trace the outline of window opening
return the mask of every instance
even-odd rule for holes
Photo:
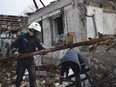
[[[52,28],[52,31],[51,29],[52,35],[51,34],[52,39],[52,46],[56,45],[55,44],[56,38],[60,35],[64,33],[63,24],[63,22],[62,15],[56,17],[51,20],[52,24],[51,22],[52,26],[51,24]]]

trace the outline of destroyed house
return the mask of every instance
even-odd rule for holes
[[[8,48],[10,44],[12,41],[10,40],[14,39],[24,31],[25,31],[26,28],[27,30],[28,18],[27,16],[21,16],[7,15],[0,15],[0,48],[1,52],[0,50],[0,56],[4,57],[5,56],[9,56],[9,51],[8,53],[9,49]]]
[[[65,33],[69,33],[73,34],[73,37],[74,43],[84,41],[89,39],[87,38],[95,38],[99,36],[99,34],[103,34],[114,35],[116,32],[116,24],[115,26],[116,20],[116,1],[114,0],[57,0],[46,6],[42,8],[31,14],[28,20],[29,23],[36,21],[40,23],[42,27],[41,38],[42,41],[45,47],[51,47],[55,46],[55,43],[57,36],[61,35],[62,33],[67,34]],[[56,54],[52,54],[52,53],[48,56],[55,58],[56,58],[58,54],[56,51]],[[63,53],[59,54],[60,55]]]
[[[0,15],[0,33],[4,32],[8,30],[14,30],[12,29],[16,30],[22,28],[24,28],[25,25],[26,27],[28,18],[27,16],[20,16],[6,15]]]
[[[74,44],[70,44],[73,45],[78,43],[79,45],[74,47],[76,48],[74,49],[79,49],[87,64],[87,67],[91,69],[87,73],[85,70],[85,74],[89,76],[87,77],[85,76],[84,80],[82,82],[83,86],[82,87],[88,86],[89,87],[116,87],[116,75],[113,73],[116,73],[116,63],[115,65],[116,57],[115,59],[116,53],[115,49],[116,41],[115,37],[116,35],[116,24],[115,26],[116,20],[116,1],[114,0],[57,0],[53,2],[52,2],[48,5],[44,7],[39,9],[35,12],[33,13],[29,13],[28,24],[29,24],[35,21],[39,23],[41,23],[40,24],[42,28],[42,32],[40,32],[39,37],[46,49],[26,54],[24,54],[21,56],[15,57],[15,56],[12,58],[17,58],[30,56],[34,55],[35,61],[36,66],[40,68],[37,71],[37,78],[39,78],[37,82],[38,86],[39,84],[41,85],[37,87],[57,87],[61,86],[54,83],[59,83],[59,72],[60,68],[56,65],[59,65],[59,61],[67,51],[67,49],[65,50],[60,49],[60,47],[66,47],[68,45],[63,45],[59,46],[57,43],[58,37],[60,37],[61,42],[65,41],[65,44],[67,44],[66,38],[65,36],[69,34],[74,37],[70,39],[72,40],[73,39]],[[97,43],[98,39],[99,41],[104,38],[100,38],[103,37],[111,38],[106,41]],[[25,76],[24,82],[25,86],[28,85],[28,78],[26,73]],[[47,51],[47,55],[35,55],[37,54],[41,54],[45,52],[46,51]],[[70,79],[66,79],[66,83],[70,84]],[[3,80],[2,84],[6,84],[5,82],[10,81],[8,80]],[[8,57],[4,60],[7,61],[6,59],[8,59],[12,57]],[[91,45],[95,40],[96,42],[96,43]],[[10,74],[6,73],[7,77]],[[91,78],[89,81],[88,77],[90,77]],[[73,82],[75,81],[71,79],[72,83]],[[88,79],[87,83],[86,84],[86,80]],[[2,86],[5,87],[9,87],[7,86]],[[72,86],[67,86],[70,87],[74,87]],[[82,45],[80,44],[84,44],[84,46]],[[85,42],[90,42],[88,43]],[[57,48],[56,50],[54,49]]]

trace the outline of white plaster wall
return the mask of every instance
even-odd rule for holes
[[[99,32],[105,34],[114,34],[115,31],[116,33],[116,24],[115,26],[116,20],[116,14],[114,13],[105,13],[104,14],[103,9],[95,7],[90,6],[88,7],[87,8],[87,14],[89,15],[93,15],[94,14],[96,26],[97,32]],[[95,28],[93,22],[92,17],[87,17],[87,37],[93,37],[94,39],[95,35],[95,29],[94,31]]]
[[[84,33],[83,28],[84,28],[81,20],[80,15],[82,15],[80,12],[79,8],[77,3],[73,3],[75,4],[72,4],[64,8],[65,12],[64,17],[65,23],[65,27],[64,31],[65,33],[69,32],[73,32],[74,37],[73,40],[74,38],[74,43],[77,42],[79,42],[83,40],[82,36],[83,38],[84,36],[83,31]],[[66,20],[67,18],[67,22],[66,24]],[[67,29],[68,27],[68,31]]]
[[[95,27],[96,24],[97,33],[98,32],[104,33],[103,32],[103,14],[102,9],[94,7],[89,7],[91,6],[87,7],[87,15],[92,16],[93,14],[95,19],[95,26],[92,18],[93,17],[87,17],[87,37],[92,37],[92,38],[96,37],[95,34]]]
[[[42,25],[43,29],[43,33],[44,41],[44,46],[47,48],[51,47],[51,32],[50,28],[51,30],[50,23],[50,22],[48,18],[47,18],[42,21],[43,23],[43,27]]]
[[[104,34],[112,34],[116,33],[116,14],[112,13],[111,14],[109,13],[104,13],[104,17],[103,15],[104,20],[103,31]]]

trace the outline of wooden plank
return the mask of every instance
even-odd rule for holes
[[[8,57],[0,58],[0,62],[7,62],[13,60],[15,61],[19,59],[26,58],[30,57],[34,55],[39,55],[37,54],[41,55],[49,53],[47,52],[52,52],[65,49],[75,47],[82,46],[86,46],[93,45],[97,43],[105,41],[110,39],[113,37],[107,36],[106,37],[96,38],[98,39],[93,39],[85,41],[72,44],[68,45],[64,45],[51,48],[50,48],[43,50],[33,52],[19,55],[20,56],[14,56]]]

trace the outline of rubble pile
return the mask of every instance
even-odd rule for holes
[[[115,81],[116,83],[116,78],[113,72],[115,66],[116,65],[112,66],[107,65],[107,68],[105,63],[100,61],[94,56],[92,55],[99,49],[95,49],[98,48],[100,46],[104,46],[105,44],[105,48],[107,45],[107,48],[104,49],[103,53],[99,54],[102,55],[104,55],[114,47],[115,39],[116,38],[112,38],[102,42],[99,42],[100,40],[97,40],[96,43],[97,44],[91,44],[91,43],[95,43],[95,41],[91,40],[93,41],[90,43],[87,41],[83,42],[81,42],[74,44],[70,45],[76,47],[76,45],[79,46],[80,44],[85,46],[87,45],[89,49],[89,51],[85,52],[88,54],[83,56],[85,56],[85,60],[89,60],[86,62],[88,63],[88,67],[90,67],[90,72],[88,74],[90,78],[91,82],[89,85],[88,82],[84,80],[83,84],[86,85],[91,86],[91,85],[95,87],[109,87],[109,85],[113,85],[111,86],[114,87],[116,86]],[[59,87],[59,68],[54,64],[43,64],[41,65],[36,67],[37,83],[37,87]],[[16,78],[15,74],[16,64],[15,60],[12,60],[11,57],[7,61],[7,56],[5,60],[1,59],[0,60],[0,83],[2,84],[1,87],[13,87]],[[28,73],[26,70],[22,83],[22,87],[29,87],[29,80]],[[65,48],[69,46],[61,46],[61,48],[58,47],[45,50],[46,51],[41,51],[35,53],[39,53],[42,54],[42,52],[51,52],[56,50],[65,49]],[[73,82],[73,80],[67,79],[65,79],[64,84],[65,85],[67,85]],[[55,49],[57,48],[58,48],[59,49]],[[97,42],[98,41],[98,44]],[[84,52],[83,53],[84,55]]]

